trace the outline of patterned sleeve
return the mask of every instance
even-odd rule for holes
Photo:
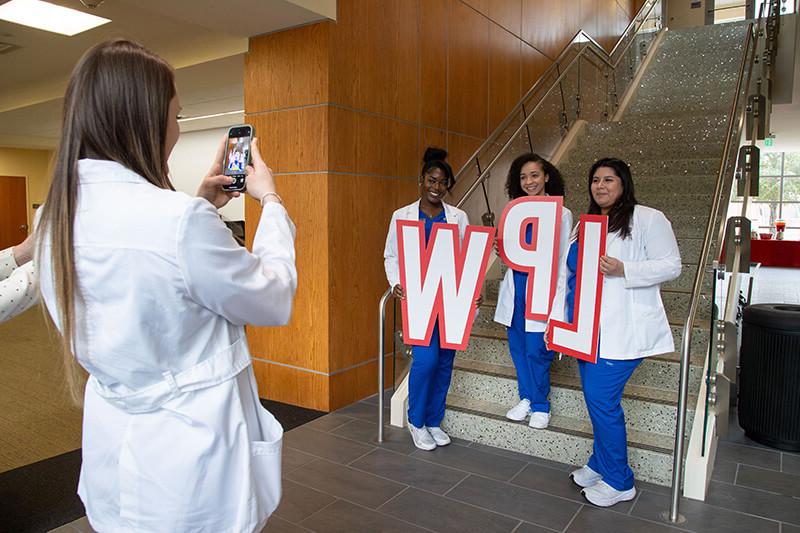
[[[0,324],[27,310],[39,301],[38,280],[38,274],[33,261],[13,270],[10,275],[0,282]],[[1,265],[4,258],[0,258]]]

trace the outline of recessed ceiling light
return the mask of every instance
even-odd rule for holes
[[[77,10],[60,6],[39,0],[12,0],[0,6],[0,19],[11,22],[51,32],[72,36],[110,22],[110,19],[88,14]]]

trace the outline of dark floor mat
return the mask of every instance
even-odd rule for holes
[[[85,515],[85,510],[76,493],[81,461],[80,449],[5,472],[0,474],[0,533],[10,533],[45,532],[75,520]],[[327,413],[262,399],[262,403],[277,419],[287,431],[322,416]]]

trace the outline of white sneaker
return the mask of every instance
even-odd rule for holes
[[[574,483],[583,488],[591,487],[602,480],[602,475],[592,469],[587,464],[581,468],[571,472],[570,477]]]
[[[439,427],[426,427],[429,433],[435,442],[436,446],[445,446],[450,444],[451,440],[449,436]]]
[[[550,419],[550,413],[540,412],[533,412],[530,419],[529,424],[530,428],[540,429],[544,429],[548,427]]]
[[[409,422],[408,427],[414,443],[416,447],[423,450],[430,451],[436,448],[436,443],[431,435],[425,427],[419,428],[416,427]]]
[[[581,491],[585,498],[591,503],[599,507],[610,507],[618,503],[634,499],[636,495],[636,491],[635,487],[625,491],[618,491],[601,480],[594,485],[590,487],[585,488]]]
[[[510,409],[506,414],[506,418],[515,421],[523,421],[527,417],[530,412],[530,400],[526,399],[523,399],[515,406]]]

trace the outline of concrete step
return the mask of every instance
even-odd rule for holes
[[[460,357],[456,359],[450,391],[468,398],[499,403],[512,407],[519,402],[518,384],[515,368],[511,363],[503,365],[481,362]],[[674,436],[677,407],[677,391],[657,389],[628,383],[625,389],[622,402],[629,428],[636,430]],[[579,376],[552,371],[551,376],[551,392],[549,397],[551,404],[551,414],[579,419],[589,420]],[[690,409],[687,415],[691,419],[686,423],[690,425],[694,415],[694,409]],[[687,405],[694,405],[696,398],[691,396]]]
[[[471,399],[451,392],[448,396],[445,416],[442,426],[452,436],[492,446],[578,466],[586,463],[592,451],[593,437],[591,423],[586,420],[554,415],[548,428],[544,430],[534,430],[525,423],[508,421],[505,417],[507,406],[498,403]],[[662,485],[669,485],[671,479],[672,461],[672,442],[670,437],[656,433],[628,430],[628,461],[635,473],[636,479]]]
[[[712,184],[712,192],[714,181],[719,171],[721,154],[713,157],[684,158],[680,157],[665,158],[655,153],[638,155],[633,154],[629,157],[624,154],[615,154],[615,158],[621,156],[631,167],[634,183],[638,189],[640,178],[651,177],[660,178],[685,176],[707,178]],[[592,165],[597,159],[611,155],[599,150],[597,153],[589,155],[580,153],[568,153],[568,159],[560,167],[565,178],[571,182],[579,183],[585,196],[586,186],[588,182],[588,172]],[[704,189],[696,192],[711,192],[707,190]]]

